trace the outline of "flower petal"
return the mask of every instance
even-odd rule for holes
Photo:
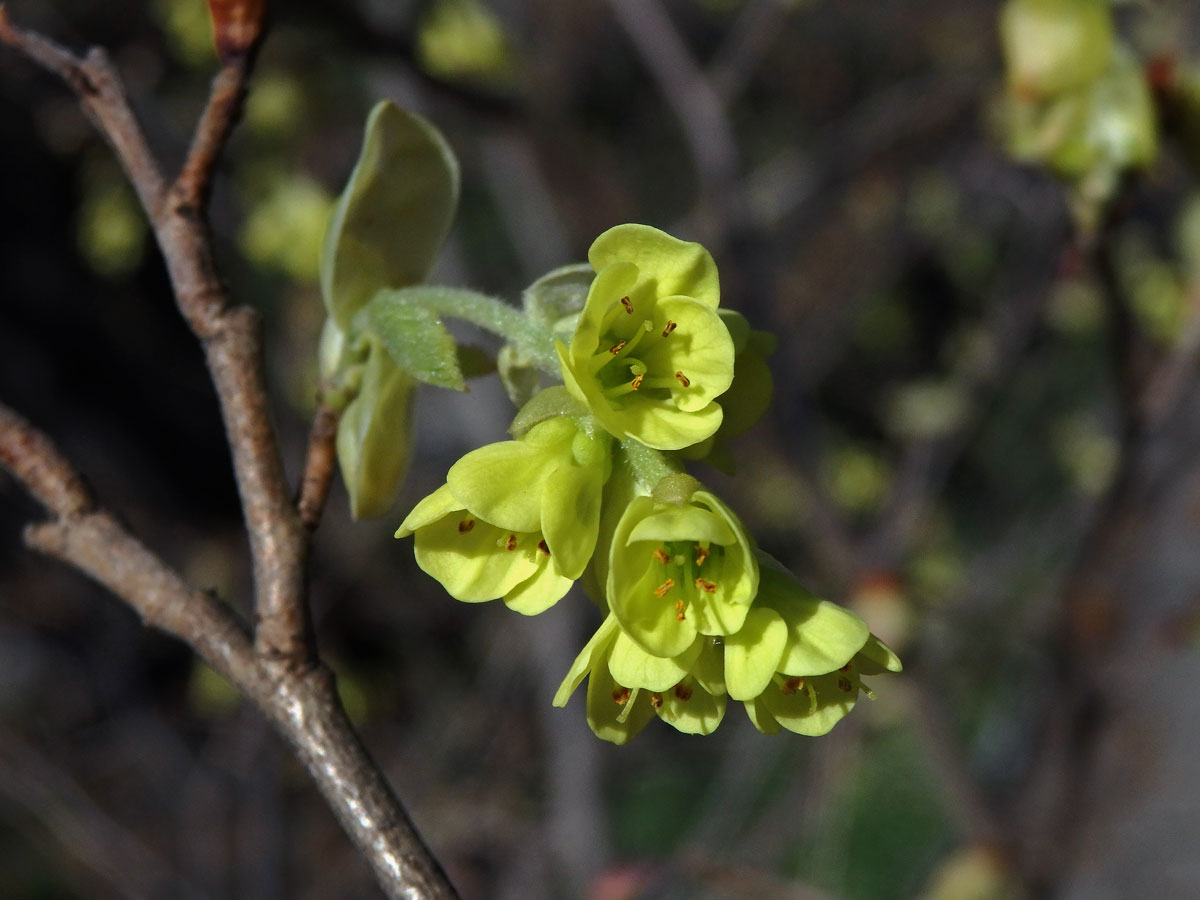
[[[520,583],[503,597],[504,603],[511,609],[521,614],[529,616],[540,614],[552,606],[567,593],[573,583],[574,579],[562,576],[549,559],[544,559],[533,576]]]
[[[599,528],[600,508],[603,483],[603,468],[596,466],[579,466],[571,459],[558,465],[546,480],[542,499],[541,526],[555,567],[559,573],[571,579],[579,578],[594,553]]]
[[[565,706],[569,698],[591,669],[595,667],[602,655],[607,652],[619,629],[616,619],[610,614],[592,636],[577,656],[555,695],[551,705],[558,707]]]
[[[628,544],[642,541],[663,542],[685,540],[691,542],[705,541],[722,545],[730,545],[736,542],[736,535],[719,514],[690,504],[683,506],[669,505],[641,519],[632,529],[627,539]]]
[[[713,733],[724,718],[728,698],[724,695],[713,695],[690,679],[660,694],[662,702],[657,711],[658,717],[684,734],[705,735]]]
[[[395,538],[403,538],[413,533],[419,528],[429,524],[456,510],[461,510],[466,508],[454,498],[447,484],[443,486],[420,501],[403,521],[395,533]]]
[[[487,445],[470,452],[452,466],[447,475],[447,483],[456,500],[465,508],[498,527],[520,532],[540,531],[542,498],[545,481],[552,469],[548,454],[521,441],[505,441]]]
[[[415,557],[420,568],[439,581],[451,596],[465,602],[482,602],[504,596],[513,588],[533,575],[538,568],[536,542],[541,539],[539,533],[515,533],[497,527],[464,512],[444,516],[435,522],[417,529],[415,540]]]
[[[794,733],[809,736],[819,736],[827,733],[855,707],[859,688],[837,673],[804,679],[804,685],[793,693],[785,695],[776,685],[769,688],[762,696],[765,707],[782,727]],[[849,690],[844,689],[844,685],[851,685]]]
[[[641,648],[625,632],[619,632],[614,642],[609,659],[609,669],[614,679],[623,686],[641,688],[653,691],[664,691],[674,686],[686,676],[702,650],[702,640],[695,640],[681,655],[671,658],[653,656]]]
[[[728,694],[735,700],[750,700],[762,693],[771,682],[784,651],[789,631],[782,617],[774,610],[756,607],[749,612],[741,629],[725,638],[725,678]]]
[[[713,309],[689,297],[675,296],[660,299],[656,305],[655,328],[661,334],[668,322],[673,323],[670,334],[655,343],[645,355],[645,362],[652,371],[679,372],[687,375],[687,387],[682,381],[671,386],[672,402],[681,410],[694,411],[702,408],[729,388],[733,381],[735,365],[733,342],[724,323]]]
[[[597,272],[618,261],[628,261],[637,265],[643,279],[653,280],[657,296],[688,295],[713,308],[717,307],[720,295],[717,269],[712,257],[700,244],[680,240],[652,227],[639,224],[623,224],[611,228],[597,237],[589,250],[589,261]]]

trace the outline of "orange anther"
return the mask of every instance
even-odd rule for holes
[[[839,678],[837,684],[839,689],[844,692],[850,692],[853,687],[852,683],[847,678]]]
[[[684,621],[686,617],[685,612],[685,606],[684,601],[681,599],[676,601],[675,607],[676,611],[676,620],[680,622]]]
[[[664,564],[670,563],[670,557],[663,548],[659,547],[652,554],[653,558]]]
[[[628,314],[633,314],[633,306],[629,297],[625,296],[620,299],[620,303]]]
[[[468,517],[459,522],[457,527],[460,534],[465,534],[471,531],[475,524],[475,519]]]
[[[612,692],[612,698],[616,703],[618,705],[623,705],[628,701],[632,691],[626,687],[619,687]]]
[[[505,540],[504,549],[507,551],[512,551],[517,548],[518,540],[515,534],[510,533]]]
[[[681,683],[675,686],[674,691],[675,696],[682,701],[686,702],[693,696],[693,689]]]
[[[631,383],[631,389],[635,391],[639,389],[642,383],[644,378],[644,374],[638,374],[632,379]]]
[[[717,589],[717,585],[713,582],[707,580],[702,577],[697,577],[695,581],[695,586],[699,588],[706,593],[714,593]]]
[[[697,567],[702,566],[710,555],[710,551],[701,546],[697,546],[695,560]]]
[[[680,371],[675,371],[674,376],[679,383],[686,388],[690,386],[691,382],[689,378]]]
[[[662,597],[673,587],[675,583],[672,579],[668,578],[663,584],[656,588],[654,592],[657,597]]]
[[[617,354],[623,349],[627,342],[625,340],[621,340],[609,348],[608,352],[613,355]]]
[[[662,337],[666,337],[670,334],[676,329],[677,323],[669,319],[661,333]]]
[[[791,677],[786,680],[781,688],[781,692],[785,695],[794,695],[804,684],[804,679],[799,677]]]
[[[663,703],[663,699],[660,693],[655,692],[651,694],[650,702],[652,707],[655,709],[660,709]]]
[[[551,555],[549,548],[545,539],[541,539],[537,545],[537,550],[543,554],[548,557]]]

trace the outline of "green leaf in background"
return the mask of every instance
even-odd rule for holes
[[[459,364],[456,344],[443,325],[436,313],[416,297],[405,297],[391,291],[380,291],[367,308],[367,319],[369,330],[378,337],[395,363],[416,379],[435,386],[463,391],[466,386]]]
[[[410,457],[412,436],[411,417],[416,381],[394,362],[380,342],[373,340],[363,372],[361,388],[357,396],[346,408],[339,422],[336,441],[337,455],[350,501],[352,517],[358,519],[382,515],[389,510],[407,470]]]
[[[354,314],[380,289],[417,284],[425,280],[450,227],[459,192],[459,168],[453,153],[439,131],[422,118],[386,100],[376,105],[368,118],[362,151],[348,182],[333,211],[324,243],[320,265],[321,287],[327,310],[341,328],[346,328]]]

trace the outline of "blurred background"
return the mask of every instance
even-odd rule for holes
[[[1112,188],[1101,227],[1081,238],[1063,184],[1007,155],[998,4],[955,0],[434,0],[277,3],[244,118],[218,179],[212,212],[221,264],[234,297],[264,314],[276,417],[290,471],[298,475],[315,394],[315,341],[324,315],[314,278],[325,218],[356,157],[367,110],[384,96],[423,113],[442,129],[464,166],[461,213],[433,280],[512,297],[548,268],[583,259],[593,237],[617,222],[646,222],[710,247],[720,267],[724,303],[778,334],[773,412],[737,443],[738,476],[697,470],[741,515],[760,542],[816,591],[856,608],[907,664],[826,738],[759,735],[735,705],[716,735],[689,739],[656,722],[626,748],[593,739],[579,697],[559,711],[549,698],[600,616],[580,593],[536,619],[451,601],[390,534],[461,453],[502,437],[513,411],[492,378],[463,395],[424,390],[413,467],[392,516],[353,523],[338,484],[315,540],[313,604],[319,640],[357,725],[464,898],[798,898],[981,900],[1198,896],[1200,517],[1200,208],[1194,200],[1185,87],[1200,24],[1186,2],[1123,3],[1116,22],[1157,92],[1163,143],[1154,163]],[[20,528],[41,511],[0,472],[0,898],[133,897],[314,898],[378,896],[369,874],[284,746],[222,679],[84,578],[23,549]],[[218,413],[199,350],[174,308],[160,260],[120,170],[62,85],[0,48],[0,395],[57,441],[132,529],[193,582],[243,606],[250,591],[244,534]],[[120,67],[153,146],[177,165],[217,64],[203,0],[12,2],[9,16],[74,48],[105,45]]]

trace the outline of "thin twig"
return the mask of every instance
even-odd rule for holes
[[[332,407],[321,402],[315,412],[309,435],[307,455],[297,503],[301,520],[308,530],[314,530],[320,521],[332,481],[336,459],[336,436],[340,413]]]

